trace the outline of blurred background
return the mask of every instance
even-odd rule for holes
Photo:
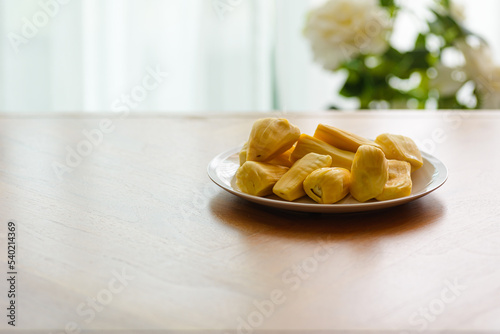
[[[326,2],[321,0],[0,0],[0,111],[12,112],[123,111],[128,109],[136,111],[211,112],[283,110],[288,111],[325,110],[333,104],[348,109],[360,107],[356,103],[337,94],[345,79],[345,75],[326,70],[316,62],[304,29],[308,12]],[[489,42],[495,62],[500,63],[500,0],[462,0],[463,25]],[[391,37],[392,45],[399,50],[410,49],[422,26],[418,20],[419,15],[426,15],[425,6],[433,0],[423,1],[400,0],[400,4],[411,8],[412,14],[398,16]]]

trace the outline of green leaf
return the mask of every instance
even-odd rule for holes
[[[445,9],[450,10],[451,8],[451,1],[449,0],[441,0],[439,1],[440,3]]]
[[[386,52],[383,57],[391,61],[398,62],[400,59],[402,54],[397,50],[392,47],[390,47]]]
[[[380,0],[380,4],[381,6],[390,8],[395,7],[395,1],[393,0]]]
[[[438,100],[438,108],[441,109],[464,109],[464,106],[460,104],[457,100],[455,96],[450,96],[452,97],[440,97]]]
[[[426,34],[420,33],[417,38],[415,44],[415,49],[425,49],[426,47],[426,42],[427,36]]]
[[[442,36],[447,43],[444,47],[453,45],[454,41],[459,38],[464,37],[471,34],[471,33],[455,20],[448,11],[444,14],[432,9],[431,8],[431,12],[435,15],[435,20],[428,23],[429,28],[430,32],[438,36]]]
[[[439,109],[463,109],[468,107],[457,101],[456,96],[446,97],[439,97],[439,94],[430,91],[427,71],[439,62],[445,49],[454,45],[457,39],[470,35],[477,36],[465,28],[451,16],[450,10],[451,0],[434,0],[435,6],[430,9],[434,15],[424,22],[428,25],[429,30],[418,35],[415,41],[413,49],[402,52],[391,46],[382,55],[370,55],[376,58],[374,62],[372,58],[367,62],[367,56],[361,55],[343,64],[341,69],[347,73],[346,81],[339,94],[345,97],[358,99],[360,108],[367,109],[374,106],[373,101],[387,101],[392,105],[396,102],[404,106],[410,101],[417,101],[413,104],[420,109],[425,109],[430,99],[437,102]],[[392,16],[398,10],[396,0],[380,0],[380,5],[387,9]],[[440,42],[434,47],[428,49],[431,36],[439,38]],[[420,82],[411,81],[403,82],[417,72],[421,78]],[[401,79],[401,85],[390,85],[389,81],[393,77]]]

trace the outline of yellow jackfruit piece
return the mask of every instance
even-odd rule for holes
[[[352,163],[355,154],[349,151],[341,150],[326,143],[318,139],[305,134],[302,134],[299,139],[290,159],[293,162],[298,160],[310,153],[315,153],[323,155],[328,155],[332,157],[332,167],[339,167],[344,168],[350,170]]]
[[[358,150],[354,159],[351,171],[351,194],[358,202],[365,202],[378,196],[383,192],[388,179],[388,162],[382,150],[373,146],[367,145],[363,145]]]
[[[248,146],[248,142],[246,142],[243,146],[239,154],[239,158],[240,166],[242,166],[246,161]]]
[[[414,141],[410,138],[401,135],[383,134],[376,138],[376,143],[380,145],[385,154],[387,159],[406,161],[410,163],[412,167],[412,173],[423,166],[423,161],[421,153]]]
[[[242,192],[256,196],[265,196],[270,195],[274,192],[272,190],[277,181],[290,169],[283,166],[277,166],[259,162],[247,161],[237,170],[236,176],[236,185]]]
[[[351,180],[351,174],[348,169],[340,168],[321,168],[311,173],[304,181],[303,186],[306,193],[310,198],[320,204],[333,204],[341,200],[349,193]]]
[[[249,138],[246,161],[253,161],[262,162],[271,160],[290,149],[296,142],[300,136],[300,129],[292,124],[286,119],[270,118],[266,118],[255,121]]]
[[[271,160],[264,162],[266,163],[274,165],[289,167],[290,167],[294,164],[290,161],[291,152],[292,153],[295,147],[293,145],[293,147]],[[248,146],[248,142],[243,145],[243,146],[239,154],[239,158],[240,166],[242,166],[246,161]]]
[[[392,160],[388,160],[388,180],[385,186],[383,192],[375,198],[380,201],[390,200],[410,196],[412,191],[411,166],[408,162],[404,161]]]
[[[275,165],[290,167],[292,167],[293,163],[290,160],[291,155],[295,148],[296,147],[293,147],[281,154],[275,158],[265,162],[267,163]]]
[[[375,142],[357,135],[344,130],[339,129],[332,126],[327,125],[323,124],[319,124],[315,132],[314,137],[319,139],[339,149],[352,152],[354,153],[357,152],[358,148],[363,145],[369,145],[379,147]]]
[[[293,201],[306,195],[303,186],[303,182],[309,174],[318,169],[331,166],[332,158],[328,155],[322,155],[314,153],[310,153],[295,163],[290,169],[276,184],[273,189],[274,194],[288,201]]]

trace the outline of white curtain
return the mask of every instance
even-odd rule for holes
[[[0,33],[2,37],[0,44],[0,111],[107,111],[128,104],[134,110],[161,111],[179,111],[268,110],[273,108],[272,76],[273,5],[270,0],[232,0],[228,6],[220,6],[222,0],[0,0]],[[161,72],[163,77],[160,85],[143,97],[145,91],[138,88],[151,72]],[[137,93],[130,103],[123,103],[131,93]],[[30,28],[32,24],[38,32],[31,34]],[[149,79],[150,86],[154,86],[154,79]]]
[[[140,111],[194,111],[198,112],[255,111],[276,109],[305,111],[323,109],[333,102],[338,103],[340,98],[334,94],[342,79],[324,71],[314,63],[307,42],[301,34],[307,10],[325,0],[0,0],[0,106],[0,111],[25,112],[70,111],[116,111],[125,108]],[[466,12],[470,28],[485,36],[491,43],[500,64],[500,22],[496,17],[500,10],[500,0],[463,0],[467,6]]]

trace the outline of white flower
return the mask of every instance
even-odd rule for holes
[[[491,49],[484,43],[480,43],[478,47],[473,47],[464,41],[460,41],[456,43],[459,50],[461,50],[464,55],[466,61],[465,70],[470,79],[474,81],[477,89],[480,95],[481,105],[482,109],[500,109],[500,67],[496,65],[492,55]]]
[[[466,19],[466,9],[464,4],[459,2],[454,1],[450,3],[450,11],[451,17],[457,21],[459,23],[463,23]]]
[[[388,48],[387,34],[391,29],[391,22],[387,11],[378,5],[376,0],[331,0],[310,13],[305,28],[305,36],[310,40],[315,59],[327,69],[336,70],[344,62],[356,57],[360,54],[381,54]]]

